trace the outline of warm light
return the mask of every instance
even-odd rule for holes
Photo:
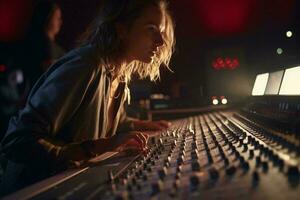
[[[239,65],[239,60],[237,58],[233,58],[233,59],[228,57],[224,58],[221,57],[217,57],[212,63],[212,67],[217,70],[224,69],[234,70],[234,69],[238,68],[240,64]]]
[[[292,31],[287,31],[286,34],[286,36],[290,38],[290,36],[291,38],[293,34]]]
[[[212,102],[213,105],[218,105],[219,103],[218,99],[213,99]]]
[[[225,104],[229,103],[228,102],[226,98],[222,98],[221,103],[225,105]]]
[[[284,71],[285,70],[280,70],[282,71],[273,72],[269,74],[269,76],[266,88],[265,90],[265,94],[268,95],[277,95],[279,92],[281,82],[283,77]]]
[[[278,53],[276,54],[280,54],[279,55],[283,53],[283,49],[281,48],[277,48],[276,52]]]
[[[260,74],[256,76],[256,78],[252,92],[253,97],[254,96],[257,96],[264,95],[265,90],[269,75],[269,73],[263,73],[265,74]]]
[[[282,95],[300,95],[300,86],[299,88],[300,82],[300,66],[297,66],[297,67],[286,69],[284,75],[280,90],[279,94]]]

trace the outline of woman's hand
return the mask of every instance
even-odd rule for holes
[[[147,135],[140,132],[132,131],[134,132],[128,132],[130,133],[116,135],[111,138],[112,147],[114,150],[121,151],[131,150],[139,152],[143,152],[147,150],[147,145],[148,137]]]
[[[116,135],[111,138],[102,139],[86,141],[81,143],[74,143],[66,145],[59,149],[56,156],[57,158],[62,164],[64,168],[79,167],[86,163],[89,159],[96,156],[96,155],[104,153],[108,151],[124,151],[147,152],[147,146],[148,136],[140,132],[133,131],[128,133]]]
[[[161,131],[166,129],[170,127],[171,125],[171,123],[167,121],[163,120],[157,121],[153,121],[137,120],[138,121],[134,121],[133,124],[134,129],[138,131]]]

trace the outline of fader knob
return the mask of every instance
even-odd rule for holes
[[[176,171],[177,172],[181,172],[182,170],[182,166],[177,166]]]
[[[260,156],[257,156],[255,160],[256,162],[256,167],[259,167],[261,164],[261,160]]]
[[[208,163],[211,164],[213,163],[213,159],[210,153],[208,153],[207,156]]]
[[[238,158],[241,164],[245,162],[245,158],[243,156],[239,156]]]
[[[294,178],[299,177],[300,173],[299,174],[299,170],[297,166],[291,166],[288,168],[287,175],[290,177],[296,177]]]
[[[284,161],[283,160],[279,158],[277,162],[277,164],[280,170],[283,170],[284,166]]]
[[[191,153],[191,158],[194,160],[198,159],[198,155],[197,155],[196,151],[193,150]]]
[[[252,141],[252,137],[251,136],[247,136],[247,144],[250,144]]]
[[[262,162],[263,173],[264,171],[266,173],[267,172],[269,167],[268,168],[268,164],[265,160],[264,162]]]
[[[241,147],[243,144],[243,139],[239,139],[239,142],[238,147]]]
[[[250,167],[249,168],[249,163],[247,162],[243,162],[242,164],[241,162],[241,167],[242,167],[244,171],[248,171]]]
[[[254,150],[252,148],[249,152],[249,159],[253,159],[254,155]]]
[[[200,171],[200,165],[198,161],[196,160],[197,161],[193,161],[191,165],[192,169],[192,171]]]
[[[231,176],[235,174],[236,170],[237,169],[233,166],[229,167],[226,169],[226,175]]]
[[[219,173],[218,172],[215,168],[211,168],[210,170],[209,168],[209,175],[211,180],[217,180],[219,177]]]
[[[252,175],[252,185],[255,186],[257,185],[260,179],[258,172],[254,171]]]
[[[165,178],[166,174],[166,169],[162,169],[158,171],[158,175],[161,180],[163,180]]]
[[[243,144],[243,148],[242,152],[246,152],[248,149],[248,148],[247,144]]]

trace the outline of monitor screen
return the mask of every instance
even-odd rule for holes
[[[280,89],[279,95],[300,95],[300,66],[297,66],[297,67],[286,69],[284,75]]]
[[[260,74],[256,76],[256,78],[252,92],[253,97],[254,96],[257,96],[264,95],[269,75],[269,73],[263,73],[265,74]]]
[[[265,95],[277,95],[279,92],[281,82],[283,77],[284,71],[285,70],[280,70],[282,71],[278,71],[270,73],[269,76],[265,92]]]

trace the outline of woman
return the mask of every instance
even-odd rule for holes
[[[56,37],[60,30],[62,24],[61,9],[54,1],[50,0],[37,0],[35,5],[34,5],[32,17],[26,34],[21,44],[21,51],[17,61],[19,61],[18,65],[23,67],[25,75],[29,82],[31,88],[44,71],[45,72],[50,65],[57,59],[64,55],[64,51],[55,41]]]
[[[60,32],[63,21],[62,16],[62,12],[60,7],[52,1],[50,3],[51,8],[47,22],[45,25],[45,32],[50,44],[50,52],[48,59],[48,63],[44,63],[43,67],[46,69],[56,60],[63,56],[65,54],[65,50],[56,42],[56,38],[59,33]]]
[[[158,122],[149,122],[128,118],[123,111],[123,105],[129,98],[129,91],[127,87],[132,74],[136,73],[142,78],[148,77],[152,80],[159,78],[159,69],[161,65],[168,66],[174,44],[172,20],[168,12],[165,0],[108,0],[103,5],[99,16],[85,34],[81,47],[70,52],[55,63],[38,81],[33,88],[24,109],[20,111],[18,116],[13,117],[10,121],[8,130],[2,142],[4,152],[9,161],[4,180],[5,192],[10,192],[46,177],[72,164],[84,161],[104,152],[119,149],[135,149],[139,151],[146,150],[147,136],[139,131],[146,130],[159,130],[167,127],[167,123],[162,121]]]

